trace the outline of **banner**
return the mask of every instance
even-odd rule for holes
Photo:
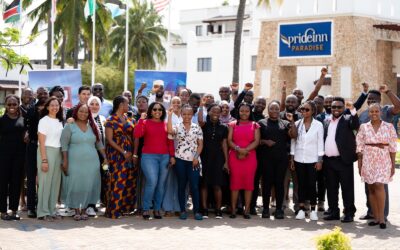
[[[142,95],[150,97],[152,88],[154,83],[160,84],[164,85],[164,91],[165,89],[164,97],[164,101],[169,103],[172,97],[178,93],[181,88],[186,88],[186,84],[187,74],[186,72],[175,72],[161,71],[135,70],[135,78],[134,82],[135,90],[135,96],[137,96],[137,91],[141,88],[142,83],[146,83],[147,87],[143,90]]]
[[[296,23],[294,24],[279,24],[278,43],[278,58],[293,57],[299,57],[332,56],[332,21],[326,21],[324,22]]]
[[[78,95],[78,90],[80,86],[82,86],[81,69],[75,69],[73,70],[39,70],[29,71],[28,74],[29,87],[35,91],[39,87],[46,87],[50,90],[54,86],[58,85],[63,87],[65,92],[64,103],[63,108],[70,108],[79,102]]]

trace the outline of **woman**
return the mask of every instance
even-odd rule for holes
[[[162,201],[164,195],[165,183],[168,172],[168,163],[175,165],[173,142],[172,140],[168,139],[168,135],[165,121],[166,115],[166,111],[163,105],[159,102],[153,102],[149,107],[147,113],[142,113],[141,117],[135,128],[134,133],[135,138],[144,138],[144,144],[142,149],[141,168],[146,179],[146,182],[144,187],[143,206],[143,218],[146,220],[150,219],[150,209],[153,204],[153,215],[155,219],[162,219],[161,213],[160,213]]]
[[[196,124],[192,122],[193,112],[193,108],[187,104],[182,107],[182,122],[174,126],[172,124],[172,110],[169,110],[168,115],[168,133],[175,137],[177,143],[175,153],[176,160],[175,169],[178,181],[178,195],[180,207],[180,214],[179,218],[183,220],[187,220],[186,203],[186,187],[189,180],[192,197],[194,217],[197,220],[202,220],[203,218],[199,211],[199,184],[200,172],[199,157],[203,147],[203,136],[201,128]]]
[[[374,218],[374,220],[367,225],[374,226],[379,224],[381,229],[386,229],[386,224],[384,216],[385,196],[384,184],[386,184],[391,181],[395,171],[395,165],[396,145],[397,137],[396,132],[392,124],[386,122],[381,120],[381,106],[377,103],[369,105],[369,114],[370,122],[361,125],[356,138],[357,146],[359,172],[362,180],[368,184],[369,196],[369,200],[371,205]]]
[[[61,151],[61,145],[60,140],[63,128],[63,110],[60,101],[54,96],[48,99],[45,104],[41,114],[41,118],[38,125],[38,137],[39,145],[37,155],[38,179],[38,196],[37,215],[38,219],[49,221],[53,221],[54,218],[59,218],[56,214],[56,205],[60,190],[61,174],[61,162],[62,158]]]
[[[222,202],[222,192],[221,187],[225,185],[224,176],[224,169],[227,170],[228,154],[227,141],[228,127],[220,122],[220,117],[222,110],[220,106],[216,104],[211,104],[207,111],[206,123],[202,126],[204,145],[201,155],[202,168],[201,189],[201,200],[203,212],[203,217],[208,216],[208,208],[207,203],[208,189],[209,187],[213,188],[215,203],[215,214],[217,219],[222,219],[222,214],[221,210]]]
[[[235,122],[231,122],[229,125],[228,144],[230,148],[229,155],[230,189],[231,187],[231,202],[232,212],[229,218],[236,218],[236,214],[235,210],[237,202],[239,190],[244,190],[245,196],[245,210],[243,215],[245,219],[250,219],[249,213],[252,193],[254,186],[254,178],[257,165],[256,154],[255,150],[259,143],[260,136],[259,125],[253,121],[252,108],[250,104],[246,103],[241,103],[238,108],[239,112],[239,120]]]
[[[141,215],[143,207],[142,203],[143,189],[145,181],[144,176],[141,169],[140,163],[142,154],[142,150],[144,142],[144,138],[134,138],[134,152],[133,163],[135,167],[137,170],[137,182],[136,180],[137,189],[136,194],[137,192],[137,202],[136,204],[137,214]],[[149,101],[147,97],[142,95],[140,95],[136,97],[136,106],[138,111],[135,117],[135,120],[138,121],[143,113],[147,113],[148,107],[148,101]]]
[[[178,95],[181,100],[182,105],[185,105],[189,103],[189,100],[191,93],[192,92],[188,89],[185,88],[180,90],[179,95]]]
[[[127,98],[122,96],[116,96],[113,101],[113,107],[111,115],[107,119],[105,125],[106,130],[105,131],[107,143],[106,148],[106,155],[109,165],[109,173],[106,210],[105,215],[106,216],[113,219],[119,218],[125,213],[131,213],[134,207],[136,196],[135,192],[136,180],[135,181],[137,170],[133,168],[132,159],[132,150],[133,144],[131,136],[133,133],[134,125],[134,121],[127,116],[129,102]]]
[[[314,221],[318,221],[317,211],[315,210],[317,202],[317,194],[316,190],[317,176],[317,171],[322,170],[322,165],[324,153],[324,131],[322,123],[315,119],[314,117],[317,111],[315,103],[309,100],[304,103],[300,108],[301,113],[303,118],[295,122],[295,124],[298,129],[298,135],[296,139],[292,139],[290,152],[291,156],[291,161],[290,163],[291,169],[296,171],[298,182],[298,194],[299,210],[295,218],[299,220],[305,219],[306,215],[305,210],[305,201],[309,199],[311,209],[310,220]]]
[[[100,198],[101,184],[99,167],[100,163],[97,150],[101,152],[102,157],[105,158],[105,154],[99,131],[87,104],[78,104],[73,114],[74,122],[66,125],[63,130],[61,138],[61,142],[63,155],[63,173],[67,176],[64,188],[65,200],[64,202],[67,207],[75,210],[75,214],[74,218],[76,221],[89,219],[86,210],[89,204],[96,204]]]
[[[220,117],[220,122],[223,124],[228,125],[230,122],[235,121],[235,118],[232,117],[230,113],[230,109],[229,104],[227,101],[224,100],[220,102],[221,109],[222,109]]]
[[[269,208],[270,206],[271,190],[274,186],[276,201],[276,209],[274,215],[275,219],[283,219],[284,217],[283,203],[284,195],[284,179],[288,164],[288,157],[287,146],[290,142],[290,139],[297,137],[297,130],[295,125],[294,127],[293,117],[289,112],[287,116],[288,121],[280,119],[280,103],[277,101],[271,101],[268,106],[268,118],[263,119],[258,122],[260,126],[260,144],[257,149],[258,163],[262,171],[262,176],[263,182],[262,189],[263,205],[262,218],[270,218],[270,213]]]
[[[21,177],[23,176],[24,156],[25,151],[24,136],[25,132],[24,123],[24,118],[20,115],[19,106],[19,98],[14,95],[8,95],[5,99],[5,113],[0,119],[0,172],[1,170],[0,179],[0,211],[2,220],[19,220],[20,218],[18,214],[17,215],[20,194],[21,190]],[[7,198],[9,202],[8,207],[12,212],[11,214],[7,214]]]
[[[168,168],[168,173],[165,188],[165,192],[162,204],[162,207],[165,212],[165,216],[173,216],[174,212],[179,212],[180,210],[178,198],[178,186],[176,174],[172,166]],[[172,108],[172,125],[174,126],[182,121],[181,112],[181,99],[176,96],[171,99],[171,103],[170,107]],[[176,140],[174,146],[174,148],[176,144]]]

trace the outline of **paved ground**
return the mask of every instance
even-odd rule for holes
[[[351,237],[353,249],[400,249],[400,172],[397,168],[397,174],[390,186],[390,221],[386,230],[368,227],[365,222],[357,218],[365,212],[364,204],[365,200],[363,185],[356,176],[356,204],[358,211],[356,215],[357,219],[354,223],[348,224],[343,224],[339,222],[324,222],[321,218],[318,222],[296,221],[293,217],[293,212],[286,209],[287,218],[283,220],[263,219],[253,216],[252,220],[245,220],[240,217],[234,220],[225,217],[223,220],[209,219],[199,222],[192,219],[181,221],[176,218],[168,218],[161,220],[144,221],[137,217],[127,217],[117,220],[111,220],[103,217],[93,218],[85,222],[75,222],[71,217],[53,223],[40,221],[33,219],[26,219],[26,214],[22,214],[23,219],[18,222],[8,222],[0,221],[0,249],[157,249],[310,249],[315,248],[314,238],[338,225],[342,227],[344,232]]]

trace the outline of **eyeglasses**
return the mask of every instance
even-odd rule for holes
[[[341,109],[345,106],[331,106],[331,109]]]
[[[153,110],[152,108],[152,111],[157,112],[157,111],[161,112],[164,111],[160,108],[156,109],[158,108],[154,108]]]
[[[18,106],[18,104],[16,103],[11,103],[7,104],[7,106]]]
[[[308,108],[307,108],[300,108],[300,111],[303,112],[308,112],[312,110]]]
[[[93,91],[101,91],[104,90],[100,87],[101,88],[95,88],[97,87],[93,88]]]

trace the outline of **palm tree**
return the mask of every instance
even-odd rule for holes
[[[240,0],[237,13],[236,24],[234,42],[234,48],[233,69],[233,73],[232,82],[239,82],[239,69],[240,61],[241,39],[243,23],[243,22],[245,10],[246,0]],[[270,8],[271,0],[258,0],[258,1],[257,5],[260,6],[264,4],[269,8]],[[279,6],[283,3],[283,0],[276,0]]]
[[[161,18],[154,9],[153,6],[145,1],[141,2],[136,0],[133,0],[133,6],[129,11],[129,52],[128,54],[130,61],[136,64],[136,68],[145,69],[154,69],[157,62],[163,65],[166,61],[166,51],[162,44],[162,38],[166,39],[167,35],[167,31],[161,23]],[[125,58],[125,15],[116,18],[116,24],[109,36],[109,40],[111,47],[111,60],[112,60],[118,63],[119,67],[123,67]]]

